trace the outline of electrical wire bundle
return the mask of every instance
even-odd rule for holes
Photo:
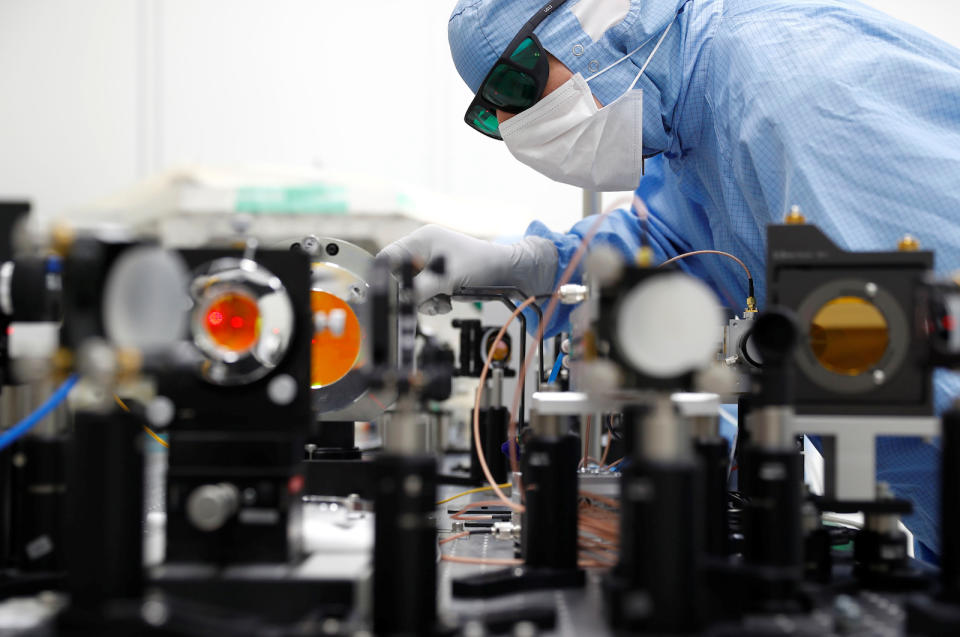
[[[615,565],[619,554],[619,503],[614,499],[590,492],[582,491],[580,495],[578,518],[580,537],[578,542],[580,551],[578,563],[581,568],[609,568]],[[487,513],[468,513],[479,508],[502,505],[499,500],[480,500],[466,505],[451,516],[451,519],[461,521],[489,521],[494,519],[494,515]],[[442,553],[441,559],[449,562],[480,565],[493,565],[497,566],[522,564],[522,560],[514,559],[460,557]],[[440,546],[487,531],[461,531],[439,541]],[[472,490],[466,493],[441,501],[443,503],[480,490]]]
[[[591,492],[581,491],[580,496],[578,525],[580,533],[580,563],[582,567],[608,568],[615,565],[619,556],[620,528],[619,503],[615,500]]]
[[[598,494],[589,494],[581,504],[580,521],[581,534],[587,535],[581,540],[582,547],[588,547],[588,559],[581,558],[581,564],[588,566],[610,566],[609,557],[619,539],[619,525],[613,510],[619,507],[615,500],[607,498],[608,502],[598,501]],[[476,444],[478,459],[489,487],[499,499],[468,504],[454,515],[454,520],[473,508],[501,504],[513,511],[521,513],[525,510],[523,504],[514,502],[505,495],[500,484],[496,484],[484,455],[480,436],[479,411],[493,353],[500,345],[509,327],[521,312],[537,302],[538,297],[531,296],[518,305],[492,341],[478,384],[473,412],[473,433]],[[545,335],[546,328],[556,311],[560,301],[560,289],[570,281],[584,257],[591,241],[599,231],[603,222],[617,207],[613,206],[596,217],[561,276],[539,323],[537,333],[523,359],[518,378],[526,379],[533,357]],[[717,254],[734,260],[745,270],[748,282],[747,308],[752,311],[756,308],[753,276],[743,261],[729,253],[712,250],[702,250],[679,255],[662,263],[661,267],[692,256],[707,254]],[[525,383],[521,380],[514,393],[509,420],[507,440],[517,440],[518,413]],[[482,564],[520,564],[519,560],[484,560],[443,555],[442,560]],[[640,197],[634,197],[633,202],[636,214],[644,221],[650,213]],[[518,473],[517,444],[508,445],[512,475]],[[612,434],[599,464],[602,468],[611,469],[623,462],[623,458],[604,466],[612,441]],[[580,464],[584,465],[590,459],[587,447]],[[585,439],[589,440],[589,428],[591,424],[588,417]],[[651,250],[646,244],[643,250],[649,258]],[[445,543],[466,535],[444,539]],[[559,363],[554,367],[559,372]]]
[[[622,463],[625,458],[622,458],[607,465],[607,459],[614,440],[617,437],[614,432],[613,419],[613,414],[607,416],[606,426],[608,433],[607,443],[604,446],[603,452],[599,460],[589,455],[589,451],[592,428],[592,417],[588,415],[585,419],[585,428],[583,437],[584,441],[584,451],[578,469],[582,469],[589,466],[591,462],[597,466],[600,470],[609,470],[618,466]]]

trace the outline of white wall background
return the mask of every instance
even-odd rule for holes
[[[161,170],[189,163],[314,165],[386,179],[463,200],[483,201],[490,212],[490,234],[520,233],[531,218],[542,218],[558,230],[580,217],[581,197],[576,189],[552,183],[512,159],[504,146],[473,133],[461,121],[471,95],[455,72],[447,47],[446,22],[454,0],[371,0],[365,1],[295,0],[0,0],[0,197],[30,197],[41,217],[59,216]],[[871,4],[960,46],[960,3],[955,0],[869,0]],[[457,209],[442,214],[447,224],[457,226]]]

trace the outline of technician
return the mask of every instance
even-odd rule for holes
[[[460,0],[448,24],[455,67],[476,95],[466,114],[466,123],[480,133],[502,141],[516,158],[554,180],[597,191],[635,190],[649,212],[649,240],[657,261],[696,249],[724,250],[742,258],[754,273],[761,308],[765,293],[765,226],[780,222],[794,203],[835,242],[850,250],[890,249],[908,232],[935,252],[939,271],[944,274],[960,267],[960,51],[927,34],[850,0],[559,0],[543,6],[543,0]],[[450,292],[465,285],[514,285],[534,294],[549,293],[593,220],[587,218],[567,233],[556,233],[535,221],[522,241],[510,246],[492,244],[430,225],[384,249],[386,256],[414,255],[426,263],[441,254],[446,257],[447,279],[419,276],[425,312],[448,310]],[[914,502],[916,513],[904,521],[916,536],[919,557],[935,560],[938,553],[937,447],[917,439],[889,438],[878,441],[878,480],[889,482],[896,494]],[[639,205],[610,214],[596,238],[632,259],[641,243]],[[737,265],[719,257],[696,257],[682,266],[720,291],[746,297],[745,281]],[[937,377],[938,411],[960,392],[955,375]],[[548,334],[564,328],[569,316],[562,312],[549,326]]]

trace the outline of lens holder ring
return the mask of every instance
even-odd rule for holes
[[[797,309],[797,314],[801,330],[801,342],[796,351],[795,360],[800,371],[820,388],[840,394],[861,394],[876,390],[878,386],[874,372],[881,371],[886,380],[893,378],[901,369],[908,356],[911,340],[910,324],[908,318],[895,297],[881,286],[877,285],[875,293],[868,295],[866,291],[871,280],[849,278],[828,282],[816,288],[806,296]],[[810,345],[810,327],[816,314],[829,302],[840,297],[851,297],[858,298],[876,307],[888,323],[889,343],[882,357],[869,371],[853,376],[841,374],[825,368],[816,357]]]
[[[369,278],[374,266],[374,257],[364,249],[347,241],[328,237],[312,235],[299,242],[305,247],[314,245],[325,249],[306,249],[312,260],[312,291],[325,292],[341,299],[352,310],[362,326],[370,323]],[[388,406],[394,403],[397,396],[395,388],[382,388],[373,393],[371,389],[366,370],[355,368],[334,383],[320,387],[311,387],[311,398],[314,410],[322,421],[371,421],[380,417]],[[365,338],[361,346],[360,358],[367,358],[369,344]],[[398,284],[393,279],[391,290],[392,299],[396,299]],[[329,250],[330,245],[338,246],[336,250]]]
[[[206,360],[198,372],[205,380],[215,385],[230,386],[250,384],[266,376],[279,365],[288,352],[294,329],[294,310],[292,302],[280,279],[251,259],[230,258],[216,260],[197,269],[190,287],[190,295],[194,305],[190,319],[190,327],[193,343]],[[257,305],[260,324],[256,339],[250,347],[243,350],[234,350],[218,344],[207,330],[205,323],[208,311],[214,303],[231,294],[246,296]]]

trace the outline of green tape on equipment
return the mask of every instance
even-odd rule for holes
[[[255,214],[314,214],[341,215],[349,213],[349,204],[346,188],[338,186],[311,185],[291,187],[258,187],[238,188],[236,192],[235,212]]]

